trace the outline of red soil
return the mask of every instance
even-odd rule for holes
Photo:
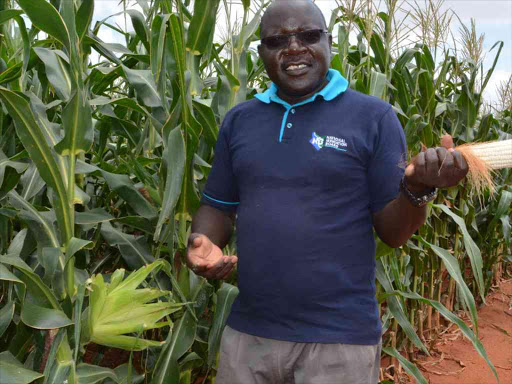
[[[419,357],[416,362],[429,384],[496,384],[497,380],[483,358],[477,353],[470,341],[465,338],[456,326],[452,325],[445,333],[441,335],[433,345],[430,357]],[[486,300],[487,304],[479,310],[479,337],[491,361],[495,366],[501,384],[507,384],[512,383],[512,279],[502,282]],[[408,381],[414,384],[415,380]],[[399,380],[397,382],[408,382]]]

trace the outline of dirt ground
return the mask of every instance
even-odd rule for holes
[[[416,362],[429,384],[494,384],[498,382],[484,360],[476,351],[470,341],[464,338],[457,326],[453,325],[434,343],[432,355],[428,357],[419,357]],[[501,282],[486,299],[487,304],[479,309],[479,337],[497,371],[499,379],[501,384],[512,384],[512,278]]]

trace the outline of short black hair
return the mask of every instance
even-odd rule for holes
[[[267,8],[264,13],[261,19],[260,26],[260,36],[264,35],[263,34],[263,31],[264,23],[266,19],[268,16],[268,11],[270,11],[274,5],[281,2],[290,1],[298,1],[296,0],[273,0],[271,4]],[[301,0],[310,3],[317,11],[320,16],[324,26],[326,30],[327,28],[327,24],[324,16],[322,12],[316,3],[311,0]]]

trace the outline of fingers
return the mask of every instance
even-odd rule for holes
[[[413,160],[412,164],[413,170],[412,174],[406,170],[407,183],[413,186],[422,186],[441,188],[454,186],[467,174],[468,168],[467,163],[460,152],[450,147],[438,147],[436,148],[429,148],[424,152],[419,153]],[[444,145],[450,146],[446,139]]]
[[[210,279],[225,279],[231,272],[236,264],[237,260],[237,256],[223,256],[218,262],[213,265],[209,266],[209,268],[200,276]]]
[[[454,148],[454,145],[452,136],[448,135],[443,135],[441,139],[441,146],[449,150]]]

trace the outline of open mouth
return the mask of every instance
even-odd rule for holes
[[[311,66],[305,63],[292,63],[284,66],[284,69],[287,74],[299,75],[300,74],[307,72],[310,67]]]

